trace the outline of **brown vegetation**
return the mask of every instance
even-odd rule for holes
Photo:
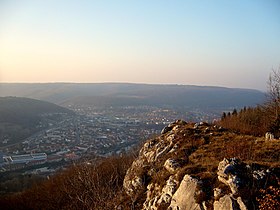
[[[146,143],[151,146],[157,144],[162,151],[170,144],[165,138],[173,138],[169,141],[176,142],[176,151],[159,157],[149,170],[153,174],[145,174],[144,168],[138,167],[139,173],[143,171],[144,180],[157,183],[160,188],[166,181],[169,173],[164,167],[164,161],[169,158],[175,160],[179,164],[178,175],[180,181],[186,173],[204,182],[197,190],[201,193],[196,196],[197,202],[210,201],[209,206],[214,202],[213,189],[217,183],[217,169],[219,162],[226,158],[237,158],[243,161],[251,167],[275,168],[275,181],[267,182],[260,191],[256,191],[255,185],[259,184],[249,180],[245,193],[251,195],[259,209],[277,209],[279,205],[279,182],[278,178],[280,165],[280,140],[265,141],[263,135],[268,131],[272,131],[277,137],[280,127],[280,87],[280,72],[274,72],[270,79],[271,91],[275,91],[271,95],[271,99],[264,105],[253,108],[245,108],[239,111],[235,110],[228,114],[224,113],[219,125],[230,130],[222,129],[217,126],[205,124],[197,128],[191,123],[179,125],[179,129],[174,130],[172,136],[166,134],[153,138]],[[83,164],[75,165],[44,182],[35,186],[24,192],[0,198],[1,209],[96,209],[113,209],[119,205],[124,209],[141,209],[144,196],[134,200],[123,192],[123,183],[124,177],[134,158],[134,154],[122,155],[124,156],[110,157],[102,160],[95,164]],[[279,82],[274,83],[277,79],[279,74]],[[221,189],[227,186],[220,186]]]
[[[224,127],[240,133],[245,134],[257,136],[261,136],[265,135],[265,133],[269,131],[271,124],[270,114],[268,114],[268,110],[264,107],[258,106],[259,107],[251,108],[246,108],[242,109],[237,113],[236,109],[231,113],[226,114],[224,112],[222,118],[219,124]]]
[[[259,208],[260,210],[275,209],[279,209],[280,207],[280,191],[279,187],[277,188],[273,186],[270,186],[266,189],[264,189],[260,190],[260,194],[257,198],[257,200],[259,203]]]
[[[33,187],[27,191],[10,196],[1,198],[0,203],[1,209],[102,209],[106,210],[113,209],[119,205],[124,209],[141,209],[144,201],[142,196],[136,200],[131,199],[123,191],[123,180],[127,170],[136,156],[132,154],[120,156],[107,158],[99,161],[98,164],[83,164],[75,165],[44,182]],[[182,126],[174,134],[174,141],[176,141],[178,146],[174,157],[169,154],[164,157],[160,157],[153,167],[156,172],[154,176],[146,177],[151,182],[158,183],[159,186],[165,183],[167,178],[165,170],[161,162],[168,158],[176,159],[180,166],[180,173],[183,177],[186,173],[204,182],[200,187],[197,197],[198,201],[209,200],[213,199],[212,189],[215,185],[217,180],[217,169],[219,162],[225,158],[237,157],[250,165],[256,164],[268,167],[280,168],[280,141],[276,140],[266,141],[262,138],[246,135],[241,135],[227,131],[222,131],[216,126],[206,125],[194,130],[194,124],[190,123]],[[253,188],[253,182],[248,187],[249,193],[255,196],[261,193],[265,193],[257,198],[260,206],[264,205],[268,205],[267,200],[274,197],[275,192],[277,193],[279,189],[279,185],[266,185],[272,186],[271,197],[268,198],[265,192],[256,192]],[[148,142],[158,141],[164,143],[162,136],[153,138]],[[271,205],[276,205],[278,197],[275,199]],[[211,206],[211,202],[206,205]],[[143,170],[140,166],[138,169]]]
[[[230,192],[229,186],[221,186],[221,182],[218,180],[217,171],[219,163],[225,158],[235,158],[241,160],[244,164],[244,173],[247,173],[246,164],[252,169],[261,170],[268,170],[279,176],[280,161],[280,140],[274,140],[267,141],[262,137],[258,137],[250,135],[241,135],[235,132],[229,130],[221,129],[217,126],[205,124],[197,127],[191,123],[181,125],[176,125],[172,131],[150,140],[145,144],[145,148],[139,156],[141,160],[137,159],[138,163],[142,161],[146,168],[143,172],[139,173],[137,168],[130,173],[131,177],[139,177],[148,176],[148,183],[143,182],[143,187],[147,187],[152,182],[159,192],[165,186],[168,179],[173,172],[165,168],[164,164],[166,160],[170,159],[174,160],[179,167],[176,169],[176,180],[180,183],[186,174],[199,180],[201,184],[198,187],[195,197],[197,203],[206,202],[207,207],[213,207],[214,198],[213,189],[217,187],[223,190],[224,193]],[[248,172],[248,179],[244,187],[240,192],[243,197],[250,198],[251,203],[247,204],[250,209],[254,209],[253,206],[262,205],[261,202],[258,203],[255,198],[260,193],[259,189],[266,189],[267,186],[272,186],[276,189],[279,189],[279,184],[268,179],[265,183],[258,183],[253,179],[252,174]],[[145,200],[146,192],[139,191],[136,204],[141,207],[136,209],[141,209]],[[173,142],[170,151],[161,156],[156,154],[158,154],[170,145],[170,142]],[[144,162],[146,156],[150,160],[148,163]],[[153,156],[147,155],[142,155],[145,154],[153,154]],[[154,157],[158,158],[154,162]]]
[[[119,197],[122,193],[122,185],[125,174],[133,159],[133,154],[107,158],[94,165],[83,163],[85,164],[75,165],[68,169],[40,184],[39,184],[24,192],[0,198],[0,203],[1,209],[79,209],[113,209],[119,200]]]
[[[221,120],[219,124],[224,127],[243,134],[247,134],[257,136],[263,136],[267,132],[273,133],[276,137],[280,138],[280,66],[277,71],[273,69],[269,77],[268,83],[268,87],[267,100],[265,103],[254,108],[246,108],[246,106],[238,112],[235,108],[232,112],[227,113],[223,113]]]

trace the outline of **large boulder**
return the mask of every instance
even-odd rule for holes
[[[219,163],[217,175],[218,175],[219,182],[220,181],[226,185],[227,185],[230,187],[232,194],[237,194],[239,188],[243,185],[245,181],[244,178],[245,178],[244,174],[246,174],[247,170],[241,162],[237,159],[236,158],[228,159],[225,158],[224,160]],[[243,179],[241,178],[242,176],[243,178]]]
[[[199,180],[195,179],[188,175],[185,175],[183,179],[180,184],[180,185],[175,193],[172,197],[171,203],[168,209],[169,210],[185,209],[194,210],[204,210],[204,208],[203,206],[196,203],[195,196],[197,193],[196,188],[197,190],[198,181]]]
[[[233,196],[229,195],[222,196],[219,200],[214,202],[214,210],[249,210],[243,202],[241,198],[239,196],[236,200]]]

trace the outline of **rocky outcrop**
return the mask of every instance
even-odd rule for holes
[[[236,200],[233,196],[229,195],[222,196],[219,200],[214,202],[214,209],[217,210],[247,210],[247,209],[246,205],[245,205],[240,197],[239,196]]]
[[[145,143],[139,153],[138,157],[132,164],[125,177],[123,185],[126,193],[134,202],[141,201],[142,209],[157,210],[204,210],[208,209],[221,210],[246,210],[251,208],[255,201],[252,196],[256,190],[264,186],[270,175],[270,171],[263,167],[256,167],[256,165],[248,165],[236,158],[223,158],[221,151],[221,142],[225,142],[229,135],[233,137],[233,134],[224,134],[225,131],[215,126],[211,126],[206,123],[202,123],[192,124],[179,120],[164,128],[159,137],[152,139]]]
[[[243,174],[247,173],[247,169],[244,166],[244,164],[241,164],[239,160],[235,158],[231,158],[233,159],[225,159],[219,163],[218,169],[218,173],[217,171],[219,181],[229,186],[233,195],[237,194],[238,192],[239,187],[244,184],[245,180],[244,180],[240,177],[246,177],[241,175],[245,175]]]
[[[196,203],[195,196],[197,193],[196,189],[198,184],[198,180],[195,179],[188,175],[185,175],[178,188],[172,197],[172,199],[168,209],[170,210],[185,209],[191,209],[204,210],[204,208],[203,206]]]

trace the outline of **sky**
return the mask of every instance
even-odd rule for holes
[[[0,0],[0,82],[22,82],[26,83],[65,82],[97,83],[104,82],[119,82],[161,84],[177,84],[232,87],[265,90],[270,71],[280,69],[280,0],[274,0],[137,0],[8,0]]]

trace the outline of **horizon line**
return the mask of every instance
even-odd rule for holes
[[[254,88],[242,87],[231,87],[219,85],[211,85],[193,84],[189,84],[171,83],[155,83],[129,82],[62,82],[58,81],[60,82],[0,82],[0,84],[16,84],[29,85],[36,84],[40,85],[49,84],[78,84],[83,85],[90,84],[94,85],[95,84],[105,84],[103,85],[110,84],[120,84],[141,85],[168,86],[186,86],[201,87],[208,88],[206,87],[213,88],[219,88],[238,89],[256,90],[261,92],[265,92],[264,93],[268,90],[262,90]]]

